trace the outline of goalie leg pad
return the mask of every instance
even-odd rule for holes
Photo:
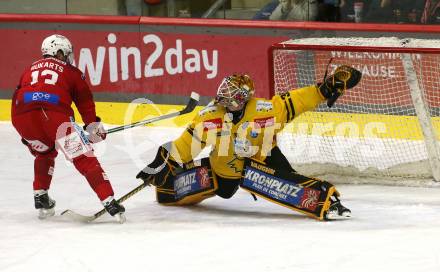
[[[330,197],[335,193],[337,194],[335,187],[331,184],[325,181],[300,175],[296,173],[283,171],[282,169],[275,169],[266,165],[262,162],[256,160],[248,159],[245,163],[244,175],[240,186],[245,190],[277,204],[281,205],[307,215],[320,220],[324,220],[325,212],[330,208]]]
[[[196,163],[192,162],[184,165],[184,168],[176,169],[176,176],[173,178],[168,180],[160,187],[156,187],[156,198],[159,203],[165,205],[183,206],[184,205],[194,205],[206,199],[215,195],[214,193],[218,187],[216,178],[211,169],[209,159],[202,159],[200,163]]]

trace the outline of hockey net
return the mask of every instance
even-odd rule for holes
[[[273,45],[270,50],[271,84],[272,94],[280,94],[289,90],[322,82],[330,58],[329,74],[338,66],[343,64],[352,66],[364,73],[361,82],[342,97],[330,108],[324,103],[314,111],[305,113],[288,125],[278,137],[278,144],[294,167],[300,172],[310,175],[335,175],[376,177],[383,177],[389,180],[407,178],[416,179],[423,178],[440,180],[439,165],[438,132],[440,128],[440,43],[435,41],[389,38],[370,39],[356,38],[317,38],[293,40]]]

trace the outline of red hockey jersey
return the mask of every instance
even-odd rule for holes
[[[95,105],[93,100],[93,96],[89,88],[81,71],[73,66],[55,58],[50,57],[38,60],[25,70],[21,77],[20,82],[14,94],[12,102],[12,115],[14,115],[33,110],[42,108],[46,110],[62,112],[67,114],[73,117],[73,111],[71,107],[72,102],[74,102],[79,111],[84,122],[88,124],[96,121]]]

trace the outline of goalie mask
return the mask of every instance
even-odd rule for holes
[[[215,100],[215,104],[216,103],[225,107],[235,107],[235,108],[243,106],[251,99],[254,93],[254,84],[250,77],[246,75],[239,75],[235,74],[230,76],[225,77],[218,88]]]
[[[43,40],[41,48],[42,54],[44,56],[56,56],[59,50],[60,51],[61,50],[66,58],[66,62],[70,63],[70,65],[73,61],[73,50],[71,42],[65,37],[61,35],[55,34],[48,37]]]

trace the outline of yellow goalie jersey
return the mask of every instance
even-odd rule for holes
[[[306,87],[290,91],[285,94],[275,96],[270,100],[255,98],[250,99],[246,105],[242,116],[238,123],[233,123],[233,115],[227,112],[225,108],[212,102],[201,110],[179,138],[174,141],[171,154],[176,161],[184,163],[191,161],[207,146],[211,146],[212,150],[209,158],[213,172],[220,177],[231,179],[237,179],[241,178],[245,157],[251,157],[263,161],[275,144],[275,135],[297,116],[306,111],[313,109],[325,100],[316,85]]]

